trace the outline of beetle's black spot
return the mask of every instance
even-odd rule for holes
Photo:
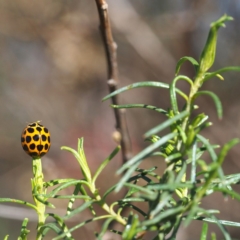
[[[26,142],[29,143],[31,142],[31,136],[26,136]]]
[[[38,134],[37,134],[33,136],[33,140],[36,141],[40,140],[38,139],[40,138]]]
[[[50,144],[50,136],[48,136],[48,141]]]
[[[45,155],[47,153],[43,152],[41,153],[40,154],[41,157]]]
[[[42,141],[46,141],[47,139],[48,138],[44,135],[40,136],[42,137]]]
[[[43,125],[39,123],[37,124],[42,127],[43,127]]]
[[[48,144],[45,144],[45,145],[44,149],[47,150],[48,150],[48,146],[49,148]]]
[[[27,145],[25,144],[24,143],[23,148],[24,150],[28,152],[29,150]]]
[[[42,128],[40,127],[35,128],[40,132],[42,131]]]
[[[33,142],[31,145],[30,143],[30,149],[33,150],[37,147],[36,146]]]
[[[27,130],[29,133],[33,133],[34,131],[34,129],[30,127],[31,128],[27,128]]]
[[[43,149],[43,144],[42,146],[41,144],[37,146],[38,151],[41,152]]]
[[[44,128],[44,132],[47,133],[49,132],[47,128]]]
[[[25,140],[25,138],[23,137],[21,137],[21,142],[24,142]]]
[[[30,124],[27,126],[34,127],[36,126],[36,123],[31,123],[33,124]]]
[[[23,134],[25,135],[26,133],[26,129]]]
[[[39,156],[39,153],[37,152],[32,152],[28,154],[33,157]]]

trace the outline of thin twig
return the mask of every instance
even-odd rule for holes
[[[96,2],[100,20],[100,28],[102,36],[105,49],[107,62],[108,72],[108,79],[107,83],[109,88],[109,92],[111,93],[117,89],[118,79],[118,75],[117,52],[117,45],[114,41],[112,34],[110,22],[108,12],[108,6],[106,0],[95,0]],[[120,140],[122,151],[122,156],[123,164],[131,158],[131,143],[128,131],[125,113],[125,109],[114,109],[114,113],[116,121],[116,129],[120,134],[121,137]],[[112,99],[112,103],[115,105],[119,105],[118,96],[114,96]]]

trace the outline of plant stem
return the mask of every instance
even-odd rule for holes
[[[99,202],[102,208],[103,209],[113,217],[115,218],[115,220],[125,226],[127,224],[125,220],[111,208],[109,207],[107,203],[103,202],[101,197],[98,192],[97,189],[96,189],[94,184],[92,184],[91,192],[95,195],[95,199]]]
[[[37,236],[37,240],[41,240],[42,238],[41,228],[45,222],[46,217],[45,216],[45,204],[44,204],[38,200],[35,196],[37,194],[41,195],[46,193],[45,192],[44,187],[43,188],[44,179],[42,171],[42,166],[40,157],[36,159],[33,159],[33,174],[34,176],[32,180],[31,179],[32,186],[32,190],[33,198],[36,204],[37,211],[38,217]]]
[[[186,131],[188,122],[191,115],[192,109],[192,103],[194,95],[197,93],[202,84],[203,78],[204,77],[202,73],[198,73],[194,80],[193,85],[191,87],[189,95],[189,99],[186,105],[186,110],[190,113],[184,120],[182,126],[183,131]],[[181,141],[179,146],[178,144],[178,149],[180,150],[182,145],[182,141]]]

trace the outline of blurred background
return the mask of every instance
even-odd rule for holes
[[[21,148],[20,137],[22,131],[28,123],[39,120],[50,130],[52,142],[50,151],[43,159],[43,167],[46,181],[55,178],[80,178],[81,174],[74,158],[69,153],[59,150],[64,145],[76,148],[77,138],[84,137],[86,155],[93,172],[116,145],[112,139],[115,123],[112,109],[109,107],[110,101],[102,103],[101,99],[108,93],[106,63],[105,54],[99,30],[99,21],[95,1],[83,0],[43,0],[39,1],[25,0],[0,0],[0,102],[0,197],[8,197],[32,201],[30,180],[32,176],[31,159]],[[132,0],[108,0],[110,17],[115,41],[118,45],[119,87],[135,82],[150,80],[170,83],[174,76],[175,67],[179,58],[187,55],[198,59],[207,37],[210,23],[226,13],[236,20],[227,23],[227,29],[220,29],[215,63],[212,70],[231,65],[240,65],[240,1],[220,0],[177,0],[160,1]],[[220,96],[224,109],[224,117],[221,121],[217,119],[214,105],[209,98],[200,98],[198,104],[202,107],[198,110],[209,114],[214,125],[205,132],[205,136],[211,139],[212,143],[221,144],[240,135],[239,95],[240,83],[240,73],[225,73],[225,81],[214,79],[205,84],[204,89],[211,90]],[[18,205],[0,204],[0,239],[10,233],[9,239],[16,239],[20,231],[21,223],[24,217],[29,217],[31,233],[29,239],[35,239],[36,217],[35,213]],[[164,120],[163,116],[148,110],[137,109],[127,111],[127,119],[133,146],[133,153],[136,153],[146,145],[141,138],[144,132]],[[134,103],[152,104],[165,109],[169,107],[169,96],[166,90],[150,89],[139,89],[120,95],[121,104]],[[240,221],[240,204],[217,194],[202,203],[208,209],[221,208],[220,218],[232,221]],[[121,164],[120,154],[107,168],[102,175],[98,186],[102,192],[118,180],[114,173]],[[240,170],[239,147],[235,147],[228,156],[224,165],[225,174],[236,173]],[[177,238],[185,240],[199,239],[202,224],[197,222],[192,224],[187,228],[182,228]],[[92,230],[98,231],[101,226],[97,223],[93,223],[74,233],[76,239],[94,239]],[[187,62],[182,69],[182,73],[194,77],[194,68]],[[160,170],[165,165],[156,158],[144,164],[158,166]],[[232,236],[239,239],[240,231],[235,228],[228,228]],[[210,229],[217,232],[218,240],[223,236],[213,224]],[[78,222],[91,216],[87,213],[79,216]],[[55,204],[64,209],[63,201]],[[185,84],[178,86],[187,91]]]

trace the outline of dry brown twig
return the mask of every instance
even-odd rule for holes
[[[117,45],[114,41],[112,34],[111,26],[108,13],[108,3],[104,0],[95,0],[97,5],[98,12],[100,21],[100,29],[102,36],[106,54],[108,73],[108,78],[107,82],[109,89],[110,94],[116,90],[117,90],[118,78],[117,50]],[[128,131],[126,119],[125,110],[124,109],[118,110],[120,109],[114,109],[114,113],[116,121],[116,130],[120,135],[120,141],[122,152],[122,156],[123,164],[131,158],[131,143]],[[114,96],[112,99],[112,103],[115,105],[119,105],[118,96]]]

